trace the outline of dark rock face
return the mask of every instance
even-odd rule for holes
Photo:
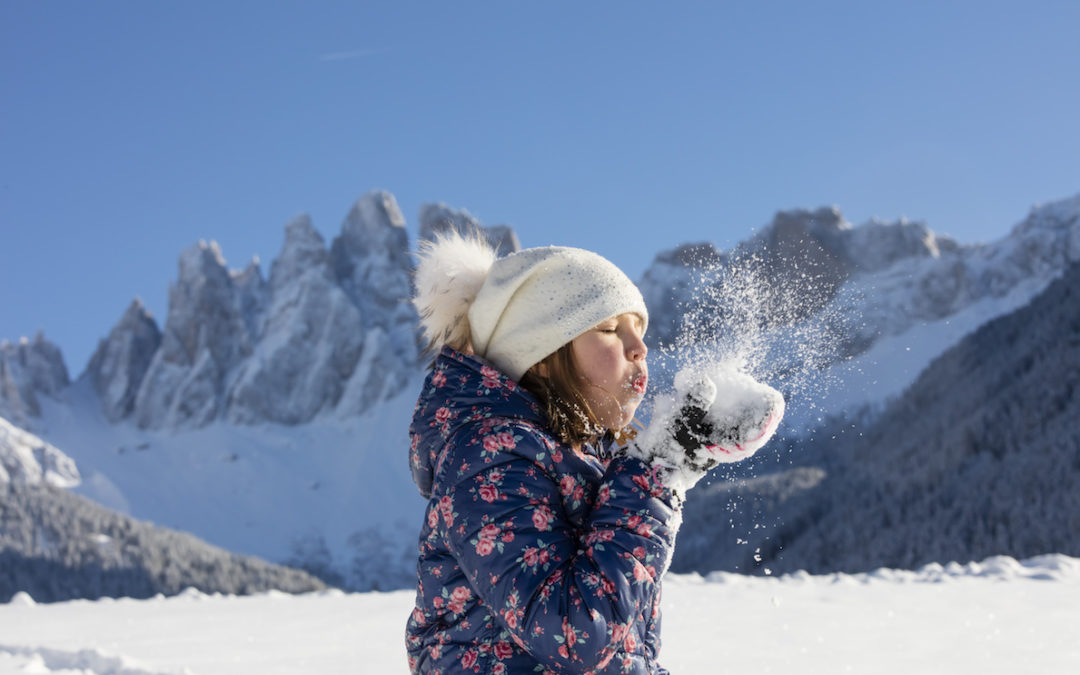
[[[161,343],[161,333],[155,321],[139,300],[134,300],[107,338],[100,342],[81,378],[89,378],[98,394],[106,418],[115,423],[133,413],[138,389]]]
[[[515,231],[506,225],[484,226],[465,210],[455,210],[443,203],[423,205],[420,210],[420,222],[419,237],[421,241],[432,241],[438,234],[450,231],[455,231],[466,236],[476,235],[486,240],[496,251],[499,258],[522,249]]]
[[[22,339],[18,343],[0,342],[0,415],[18,425],[25,427],[30,425],[30,418],[40,416],[40,403],[38,399],[41,395],[56,396],[70,384],[68,373],[59,349],[39,332],[33,340]]]

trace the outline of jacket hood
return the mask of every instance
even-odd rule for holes
[[[538,402],[528,391],[480,357],[468,355],[444,346],[425,380],[415,408],[410,430],[410,462],[413,478],[424,498],[431,498],[436,467],[443,448],[459,429],[466,425],[479,423],[490,418],[517,419],[543,427],[543,418]]]

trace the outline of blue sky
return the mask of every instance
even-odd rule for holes
[[[372,188],[394,193],[415,237],[419,205],[437,200],[468,210],[486,224],[511,224],[525,245],[565,244],[597,250],[638,278],[657,252],[687,241],[710,241],[726,249],[765,225],[779,209],[837,204],[852,223],[906,216],[965,242],[996,240],[1037,204],[1080,193],[1080,2],[992,2],[295,2],[257,1],[64,2],[0,0],[0,338],[15,339],[41,330],[62,349],[73,378],[134,297],[141,297],[162,325],[179,252],[201,239],[216,239],[231,267],[242,267],[257,253],[266,269],[281,247],[285,222],[305,211],[329,242],[355,199]]]

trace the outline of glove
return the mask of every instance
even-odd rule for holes
[[[628,446],[627,453],[651,464],[658,479],[680,498],[710,469],[721,463],[736,462],[751,456],[771,438],[783,417],[785,402],[780,392],[724,364],[714,364],[706,368],[687,368],[676,374],[673,393],[657,396],[650,425]]]

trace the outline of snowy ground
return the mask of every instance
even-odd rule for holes
[[[971,565],[932,565],[914,572],[881,570],[870,574],[760,578],[718,573],[708,577],[669,575],[665,584],[662,662],[675,673],[994,673],[1075,672],[1080,662],[1080,560],[1052,554],[1021,562],[1002,557]],[[169,599],[78,601],[38,606],[23,595],[0,607],[0,674],[49,673],[96,675],[200,674],[405,673],[402,629],[412,604],[412,592],[345,594],[337,591],[295,597],[276,593],[250,597],[208,596],[191,591]]]

